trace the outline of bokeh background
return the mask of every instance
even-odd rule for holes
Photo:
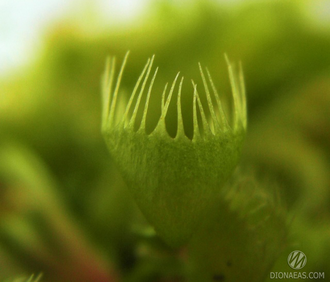
[[[148,57],[156,53],[155,64],[161,68],[156,82],[155,93],[179,71],[187,78],[199,81],[198,61],[210,69],[218,89],[223,93],[230,93],[230,88],[224,55],[225,51],[233,61],[242,61],[248,97],[249,126],[240,166],[266,185],[276,186],[291,218],[290,235],[294,248],[304,252],[309,260],[303,271],[317,271],[330,274],[330,2],[326,0],[305,0],[175,1],[127,0],[123,1],[3,0],[0,4],[0,281],[20,281],[29,275],[43,273],[43,281],[182,281],[184,270],[180,250],[170,250],[156,237],[135,205],[107,151],[100,132],[101,108],[101,79],[107,55],[115,55],[119,64],[128,49],[131,53],[121,88],[127,94],[131,90]],[[289,250],[277,262],[272,271],[289,271],[286,261]],[[184,91],[193,92],[187,83]]]

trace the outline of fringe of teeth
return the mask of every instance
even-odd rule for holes
[[[241,63],[239,67],[238,73],[225,55],[228,66],[233,100],[233,115],[232,122],[227,118],[218,94],[209,71],[206,67],[206,77],[200,63],[199,68],[206,96],[207,105],[203,106],[197,89],[197,85],[192,79],[193,92],[193,122],[194,138],[225,132],[229,130],[237,130],[239,126],[246,128],[247,121],[246,98],[243,74]],[[136,83],[130,98],[128,102],[125,106],[124,114],[120,113],[115,114],[118,101],[118,94],[123,74],[128,58],[129,52],[127,52],[124,59],[117,78],[115,86],[114,84],[115,66],[115,57],[107,59],[103,90],[103,125],[108,127],[114,125],[117,114],[121,114],[120,120],[124,123],[125,128],[129,127],[133,128],[136,121],[138,111],[143,107],[143,112],[141,121],[136,130],[145,130],[148,109],[152,90],[158,71],[158,66],[153,72],[147,91],[145,103],[141,103],[142,97],[145,92],[148,80],[150,76],[155,56],[148,60],[143,70]],[[161,111],[157,126],[153,130],[154,132],[161,122],[165,127],[165,118],[168,112],[168,109],[173,97],[174,90],[177,84],[180,73],[177,73],[167,95],[168,87],[168,82],[165,86],[162,94]],[[182,113],[181,98],[184,77],[181,77],[179,84],[176,103],[177,113],[177,130],[176,137],[185,136]],[[206,117],[206,111],[210,112],[210,117]],[[133,104],[134,99],[136,101],[134,106]]]

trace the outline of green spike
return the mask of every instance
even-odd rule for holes
[[[116,60],[115,57],[113,57],[110,63],[109,70],[109,79],[108,84],[106,88],[105,95],[103,96],[107,97],[105,101],[106,102],[105,107],[106,114],[103,116],[105,116],[105,120],[106,124],[109,120],[110,122],[110,107],[112,99],[112,88],[114,79],[115,71]]]
[[[136,84],[135,85],[126,108],[126,110],[124,114],[124,119],[126,120],[126,124],[125,124],[126,126],[129,120],[128,115],[128,114],[134,99],[138,88],[143,78],[150,63],[150,59],[148,59],[146,64],[141,74],[138,79]]]
[[[132,126],[133,126],[135,122],[137,114],[139,108],[143,93],[144,90],[148,79],[150,74],[151,69],[153,64],[154,58],[156,56],[153,56],[147,70],[147,72],[142,85],[141,89],[139,93],[135,107],[133,111],[133,113],[129,123],[131,127]]]
[[[212,129],[211,123],[213,125],[214,125],[213,131],[214,134],[216,129],[217,130],[219,126],[217,120],[216,115],[214,109],[213,103],[211,98],[210,93],[205,76],[202,68],[200,62],[199,64],[199,68],[203,83],[206,95],[207,101],[208,106],[211,114],[211,118],[210,129]]]
[[[236,130],[238,126],[239,120],[240,105],[237,86],[236,82],[235,75],[231,62],[230,62],[228,57],[225,53],[225,57],[228,67],[230,82],[232,90],[232,94],[234,103],[233,108],[234,115],[233,122],[233,129]]]
[[[106,60],[106,64],[105,71],[102,82],[102,129],[106,124],[107,119],[109,112],[109,102],[111,91],[112,90],[107,87],[109,87],[110,75],[110,70],[112,62],[112,60],[110,56],[108,56]]]
[[[166,83],[164,89],[162,93],[161,108],[161,113],[156,126],[153,132],[155,132],[157,130],[164,130],[165,122],[164,120],[166,113],[164,113],[165,99],[167,89],[168,85],[168,83]],[[166,132],[166,129],[165,130]]]
[[[169,106],[169,105],[171,101],[175,86],[180,73],[181,72],[178,72],[172,84],[168,97],[167,97],[165,105],[162,108],[162,113],[161,120],[163,120],[164,125],[165,123],[165,119]]]
[[[239,82],[241,98],[242,110],[242,117],[244,128],[248,127],[247,126],[247,108],[245,84],[243,70],[242,64],[240,61],[239,66]]]
[[[194,84],[196,88],[197,103],[199,111],[200,112],[202,121],[203,129],[205,135],[212,134],[212,132],[208,123],[206,117],[203,107],[203,106],[199,97],[199,95],[197,89],[197,84]]]
[[[168,83],[166,83],[162,94],[161,109],[162,110],[163,110],[165,103],[165,98],[166,92],[168,85]]]
[[[151,93],[156,76],[158,71],[158,67],[157,67],[152,78],[148,91],[146,100],[145,105],[144,112],[143,110],[143,115],[141,123],[141,129],[144,129],[145,131],[146,123],[146,118],[148,110],[149,104]]]
[[[210,73],[208,69],[206,67],[206,69],[210,83],[214,93],[214,97],[215,96],[218,108],[220,117],[220,122],[223,126],[223,129],[226,130],[229,128],[228,120],[227,119],[223,109],[222,104],[220,100],[219,95],[212,78]]]
[[[183,83],[184,77],[182,77],[180,82],[179,87],[177,99],[177,132],[176,136],[177,138],[182,136],[186,136],[184,130],[183,119],[182,115],[181,100],[182,87]]]
[[[197,86],[195,85],[193,85],[194,90],[193,99],[193,132],[193,139],[196,140],[200,138],[201,136],[201,135],[198,123],[197,112],[196,102],[197,98]]]
[[[114,121],[114,115],[116,103],[118,95],[120,85],[124,69],[126,65],[127,60],[129,55],[129,51],[128,51],[125,56],[119,73],[116,84],[111,103],[110,115],[109,119],[110,123],[113,123]]]

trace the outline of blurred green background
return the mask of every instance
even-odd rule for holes
[[[139,17],[123,19],[113,10],[101,11],[93,1],[76,1],[73,9],[47,24],[33,58],[14,70],[3,72],[0,77],[0,281],[10,281],[43,272],[43,281],[181,281],[184,270],[181,250],[170,250],[155,236],[132,200],[108,153],[100,132],[101,109],[100,100],[100,83],[107,55],[115,55],[119,65],[127,49],[131,52],[121,88],[126,95],[132,88],[148,57],[156,53],[155,64],[160,67],[155,88],[156,93],[180,71],[189,81],[191,77],[200,84],[197,62],[209,67],[220,93],[229,93],[230,87],[224,56],[225,51],[233,61],[242,61],[247,89],[249,126],[240,166],[265,183],[276,186],[293,220],[289,229],[294,246],[279,259],[272,271],[290,271],[286,262],[287,255],[295,248],[307,254],[308,262],[303,271],[320,271],[330,275],[330,22],[330,2],[325,0],[211,1],[151,1],[141,6]],[[192,87],[186,82],[185,91],[192,91]],[[3,24],[0,33],[7,31]]]

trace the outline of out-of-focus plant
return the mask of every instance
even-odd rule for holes
[[[105,267],[98,254],[94,253],[90,245],[86,241],[81,232],[63,206],[57,191],[55,182],[43,163],[30,151],[12,141],[3,142],[2,140],[0,150],[1,203],[2,209],[0,227],[0,240],[5,243],[4,248],[16,260],[18,264],[29,265],[33,268],[38,266],[40,272],[44,271],[50,274],[55,275],[60,279],[75,281],[99,281],[110,280],[112,276],[110,266]],[[69,260],[70,266],[66,265]]]

